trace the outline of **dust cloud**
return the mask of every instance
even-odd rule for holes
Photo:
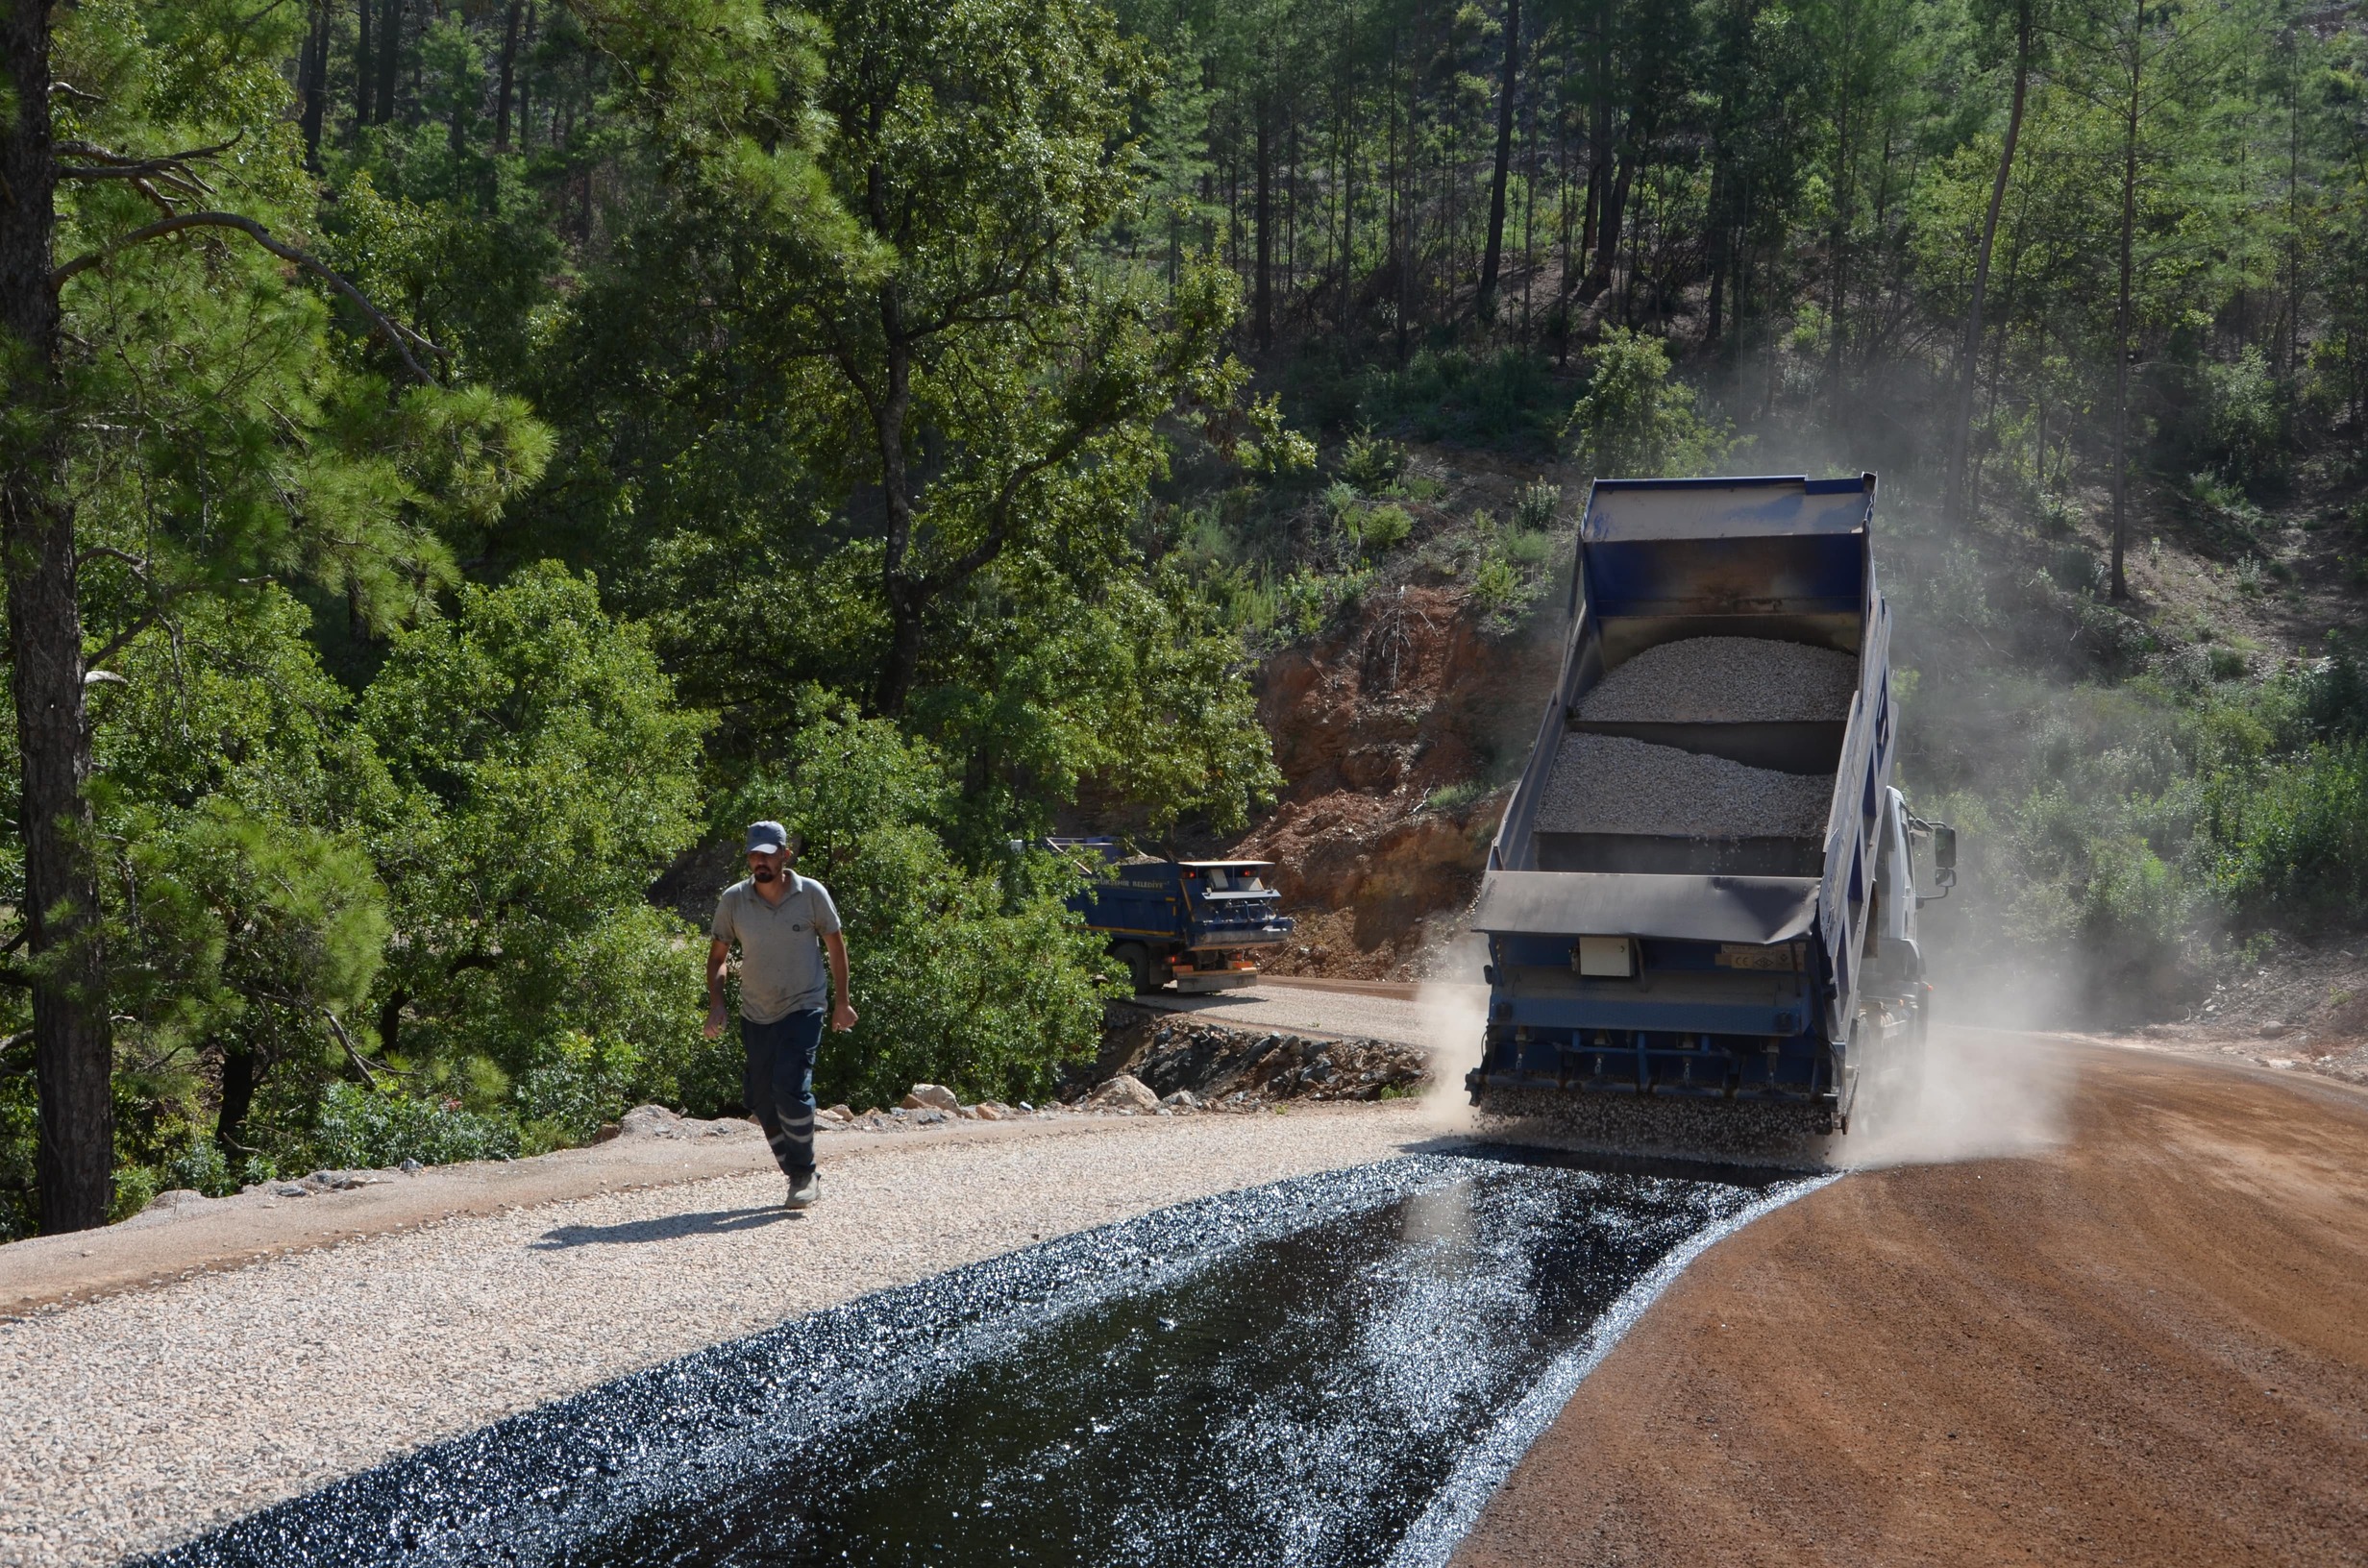
[[[1426,958],[1427,976],[1419,983],[1416,998],[1419,1041],[1429,1055],[1432,1079],[1420,1104],[1425,1125],[1443,1133],[1469,1133],[1477,1128],[1477,1112],[1469,1103],[1465,1084],[1468,1073],[1481,1064],[1489,993],[1483,978],[1487,955],[1486,937],[1466,930],[1433,948]]]
[[[1850,1133],[1830,1140],[1826,1163],[1842,1169],[1961,1162],[2036,1153],[2060,1144],[2066,1137],[2070,1073],[2069,1055],[2042,1035],[1975,1025],[1936,1022],[1925,1048],[1921,1069],[1865,1093]]]
[[[2023,1001],[1983,1009],[1975,1015],[2000,1022],[1936,1021],[1919,1068],[1883,1075],[1862,1093],[1851,1131],[1804,1152],[1809,1164],[1846,1169],[1960,1162],[2037,1153],[2061,1143],[2067,1134],[2071,1058],[2045,1035],[2029,1031],[2052,1014],[2052,1004],[2030,987],[2001,992]],[[1431,1058],[1433,1081],[1420,1105],[1425,1126],[1443,1134],[1470,1134],[1482,1128],[1464,1088],[1465,1075],[1480,1062],[1488,1001],[1476,941],[1454,943],[1416,992],[1421,1042]],[[1975,1009],[1944,1005],[1944,1013],[1962,1017]]]

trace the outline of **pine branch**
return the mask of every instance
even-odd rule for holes
[[[54,291],[82,272],[98,267],[117,254],[136,245],[191,229],[219,228],[243,232],[265,250],[318,277],[352,303],[389,342],[411,374],[424,384],[440,385],[411,354],[414,347],[442,358],[449,358],[449,352],[385,315],[351,282],[305,251],[275,238],[260,222],[241,215],[219,211],[198,211],[168,216],[117,237],[102,248],[79,257],[58,268],[50,277]]]

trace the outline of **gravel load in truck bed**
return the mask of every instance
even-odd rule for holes
[[[1834,787],[1832,776],[1790,774],[1620,737],[1576,733],[1564,738],[1536,820],[1536,831],[1649,835],[1697,838],[1817,837],[1825,826]]]
[[[1858,658],[1851,653],[1777,640],[1711,635],[1664,644],[1643,650],[1611,671],[1582,701],[1580,719],[1600,722],[1693,722],[1810,721],[1845,719],[1859,677]]]

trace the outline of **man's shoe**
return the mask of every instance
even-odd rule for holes
[[[802,1177],[791,1177],[783,1207],[792,1210],[799,1210],[810,1207],[820,1200],[821,1192],[819,1171],[807,1171]]]

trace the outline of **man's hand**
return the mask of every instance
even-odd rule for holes
[[[843,933],[832,931],[823,934],[823,942],[829,969],[835,1004],[830,1017],[830,1029],[839,1032],[851,1031],[857,1023],[857,1013],[851,1005],[848,957]]]
[[[724,988],[730,948],[729,943],[719,938],[711,940],[706,968],[706,975],[709,1008],[703,1031],[705,1038],[711,1040],[719,1038],[725,1028],[727,1016]]]

